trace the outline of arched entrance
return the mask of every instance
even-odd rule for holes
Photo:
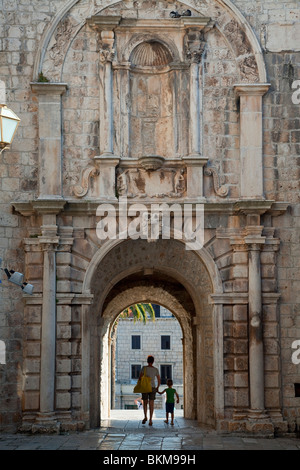
[[[137,406],[136,400],[141,398],[141,394],[135,394],[133,390],[140,372],[146,363],[147,355],[154,355],[154,364],[159,371],[161,379],[161,391],[166,388],[168,379],[173,379],[173,386],[178,392],[180,399],[177,409],[183,410],[185,401],[184,397],[183,382],[183,330],[175,315],[167,308],[151,301],[153,311],[150,315],[150,303],[141,302],[130,306],[125,313],[122,312],[112,324],[109,337],[110,347],[110,384],[111,388],[109,396],[111,410],[135,410]],[[161,410],[165,408],[165,396],[157,394],[155,402],[155,410]],[[144,308],[147,313],[147,318],[136,317],[137,310]]]
[[[121,310],[132,304],[140,302],[148,303],[149,302],[159,304],[171,311],[179,323],[182,331],[183,343],[184,397],[184,404],[185,416],[191,418],[196,418],[196,404],[194,400],[195,390],[195,382],[193,366],[195,360],[193,346],[193,338],[191,316],[193,312],[193,303],[185,291],[181,289],[182,304],[180,301],[174,289],[174,279],[156,272],[156,276],[146,275],[150,278],[141,281],[137,279],[137,276],[130,276],[119,283],[115,287],[112,291],[106,307],[103,312],[103,316],[105,323],[109,323],[107,334],[104,332],[103,345],[103,352],[106,348],[106,341],[109,344],[111,328],[116,317],[116,312],[120,312],[120,307],[122,304]],[[105,387],[101,394],[104,398],[101,402],[102,408],[101,415],[105,415],[106,411],[110,409],[110,390],[109,392],[110,383],[109,376],[107,381],[103,381],[103,387]],[[103,369],[109,373],[110,369],[109,364],[109,350],[108,348],[107,359],[107,366]],[[104,400],[107,396],[108,403]],[[157,354],[153,351],[154,356]]]
[[[82,345],[83,367],[84,372],[82,388],[88,392],[88,398],[83,405],[92,427],[99,425],[100,419],[108,416],[110,407],[110,384],[109,341],[111,325],[121,310],[134,303],[141,302],[151,302],[163,305],[175,315],[182,328],[184,349],[183,355],[184,367],[184,413],[187,418],[195,418],[202,423],[214,426],[217,418],[222,418],[224,410],[223,385],[223,374],[219,372],[223,370],[223,354],[222,350],[223,338],[221,311],[210,303],[210,294],[221,291],[221,283],[214,262],[204,249],[199,252],[187,251],[183,242],[175,240],[160,240],[154,243],[149,243],[145,240],[110,241],[94,257],[86,274],[84,285],[85,291],[93,294],[93,304],[87,308],[83,317],[83,341]]]

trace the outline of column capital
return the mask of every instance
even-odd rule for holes
[[[202,167],[206,165],[208,161],[208,157],[205,157],[200,154],[192,154],[185,157],[182,157],[182,161],[188,166],[193,167]]]
[[[37,82],[31,82],[30,84],[33,92],[39,95],[61,95],[65,93],[68,87],[68,83]]]
[[[56,252],[58,244],[59,244],[59,237],[51,238],[41,236],[40,238],[39,236],[39,241],[42,251],[47,252]]]
[[[265,243],[266,237],[262,236],[263,226],[250,225],[245,227],[245,235],[244,239],[246,244],[253,250],[257,250],[258,248],[254,246],[259,246],[259,250],[261,249],[260,247]]]
[[[255,252],[253,251],[260,252],[264,243],[264,241],[255,240],[251,241],[248,240],[247,243],[246,241],[247,245],[248,251]]]
[[[109,49],[101,48],[99,52],[99,56],[100,62],[101,64],[112,63],[115,57],[115,49]]]
[[[120,24],[122,17],[120,16],[102,16],[96,15],[89,18],[85,21],[90,27],[96,31],[100,32],[105,31],[112,31]]]
[[[238,96],[251,96],[249,95],[258,96],[263,96],[269,89],[271,85],[270,83],[255,83],[245,84],[241,83],[243,84],[237,84],[233,85],[233,87],[235,91]]]

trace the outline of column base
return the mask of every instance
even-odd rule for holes
[[[268,415],[266,413],[264,409],[250,409],[247,415],[248,419],[253,420],[270,419]]]
[[[31,432],[34,433],[54,433],[59,434],[61,425],[59,424],[61,423],[56,420],[54,413],[39,413],[39,414],[36,419],[36,422],[32,425]]]
[[[274,425],[269,417],[263,409],[250,409],[248,413],[248,419],[246,423],[246,431],[257,435],[262,435],[268,437],[274,437]]]

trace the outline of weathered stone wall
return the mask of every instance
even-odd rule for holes
[[[299,254],[300,228],[299,222],[300,206],[299,180],[300,176],[299,158],[300,152],[300,121],[299,117],[300,105],[292,103],[293,82],[300,79],[300,52],[288,52],[280,53],[266,53],[266,60],[269,77],[272,86],[270,92],[266,97],[264,109],[265,119],[265,154],[264,158],[265,166],[265,184],[267,197],[289,203],[289,208],[287,212],[274,220],[275,234],[281,241],[276,261],[276,269],[278,277],[277,286],[280,296],[278,316],[278,323],[280,343],[272,346],[281,351],[282,389],[284,415],[291,424],[292,430],[295,424],[295,417],[299,416],[299,398],[295,398],[294,384],[299,382],[300,366],[292,363],[292,342],[300,339],[299,320],[299,283],[300,279],[299,274],[300,259]],[[296,11],[292,10],[290,19],[295,16]]]

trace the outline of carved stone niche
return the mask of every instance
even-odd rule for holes
[[[196,199],[203,197],[203,167],[208,159],[201,155],[200,134],[201,126],[199,88],[201,89],[201,59],[205,44],[202,31],[210,27],[210,18],[200,16],[190,17],[183,17],[175,21],[171,19],[160,19],[126,18],[104,15],[91,17],[87,22],[98,34],[100,49],[99,59],[100,97],[100,154],[93,159],[99,175],[98,180],[99,186],[98,195],[101,199],[114,198],[115,191],[114,187],[117,179],[117,194],[132,197],[185,197]],[[81,197],[85,192],[86,185],[82,184],[77,189],[77,197]],[[90,169],[82,177],[97,176],[97,172]]]

